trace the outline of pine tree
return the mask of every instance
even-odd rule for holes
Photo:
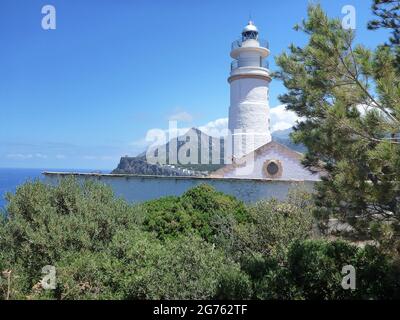
[[[392,44],[396,45],[400,45],[400,13],[399,15],[400,7],[400,0],[373,0],[372,9],[377,18],[373,20],[369,23],[368,28],[372,30],[375,30],[379,28],[384,28],[388,29],[392,31],[392,37],[389,39]]]
[[[335,216],[351,223],[364,232],[373,220],[394,221],[393,227],[400,230],[400,122],[400,79],[395,46],[383,45],[371,50],[361,45],[354,45],[355,31],[344,29],[339,19],[329,19],[319,5],[311,5],[308,9],[308,18],[294,28],[308,35],[309,42],[303,47],[291,45],[288,53],[281,54],[276,60],[280,69],[274,76],[282,80],[288,92],[280,96],[281,102],[303,119],[295,126],[292,138],[295,142],[304,144],[308,149],[303,161],[304,165],[311,170],[321,170],[325,173],[322,182],[317,184],[316,202],[320,208],[319,214],[324,218]]]

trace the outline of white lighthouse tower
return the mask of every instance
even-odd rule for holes
[[[269,54],[268,44],[259,38],[258,28],[250,20],[243,30],[241,39],[237,40],[232,43],[232,49],[230,55],[234,60],[231,65],[231,72],[228,80],[230,88],[229,129],[233,137],[233,154],[236,159],[270,142],[271,140],[268,97],[269,93],[269,84],[271,80],[266,59]]]

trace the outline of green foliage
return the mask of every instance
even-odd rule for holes
[[[130,205],[114,197],[110,189],[104,185],[92,182],[80,184],[72,179],[65,179],[57,186],[49,186],[39,182],[26,183],[13,195],[8,195],[7,217],[0,220],[0,299],[238,299],[301,299],[390,298],[399,296],[399,271],[387,252],[374,247],[359,249],[347,243],[304,240],[310,238],[312,223],[311,213],[313,209],[310,195],[301,190],[291,193],[286,202],[266,201],[247,207],[232,197],[226,196],[206,186],[199,186],[176,198],[165,198],[147,203],[143,206]],[[357,272],[357,291],[341,290],[341,268],[348,264],[355,265]],[[41,283],[42,268],[47,265],[55,266],[56,273],[56,290],[46,290]],[[174,228],[167,228],[159,221],[169,221],[174,210],[186,214],[184,219],[176,220]],[[150,227],[147,215],[156,223]]]
[[[400,45],[400,25],[399,4],[399,0],[373,0],[372,8],[376,18],[369,23],[368,28],[373,30],[381,28],[385,28],[391,30],[393,36],[388,40],[394,45]]]
[[[143,208],[146,213],[144,224],[146,231],[154,231],[161,240],[169,237],[173,238],[180,234],[198,234],[203,238],[212,242],[217,235],[218,230],[214,226],[214,221],[218,220],[219,216],[225,217],[231,216],[239,223],[246,221],[248,217],[246,208],[242,202],[230,196],[217,191],[206,183],[189,190],[180,197],[168,197],[155,200],[143,204]]]
[[[39,286],[36,290],[32,290],[31,297],[37,299],[57,299],[64,300],[83,299],[87,300],[108,299],[121,299],[123,297],[119,289],[115,287],[112,281],[114,270],[114,264],[117,262],[111,258],[108,254],[100,252],[80,251],[82,252],[67,252],[54,264],[56,269],[57,283],[56,290],[45,290]]]
[[[144,221],[144,226],[147,231],[153,231],[161,239],[168,237],[175,237],[181,234],[189,234],[192,229],[192,219],[180,201],[180,197],[167,197],[156,200],[153,200],[143,204],[143,209],[146,213]]]
[[[123,292],[123,298],[130,299],[209,299],[216,295],[221,277],[224,270],[235,273],[240,272],[239,266],[225,257],[223,253],[201,239],[193,236],[169,239],[162,243],[155,239],[143,241],[130,240],[127,234],[121,234],[112,245],[112,250],[120,265],[114,269],[116,276],[114,280]]]
[[[118,229],[125,225],[135,224],[137,214],[135,208],[130,206],[122,200],[115,199],[109,187],[91,182],[87,182],[80,186],[72,179],[61,180],[59,187],[51,187],[39,182],[27,183],[19,188],[15,195],[8,195],[9,203],[7,209],[8,219],[0,240],[0,251],[10,251],[11,259],[25,266],[25,270],[32,282],[26,284],[31,287],[35,284],[34,282],[40,275],[41,269],[44,265],[49,265],[60,259],[64,252],[77,252],[86,250],[98,252],[104,249]]]
[[[372,51],[361,45],[353,45],[355,35],[353,31],[343,29],[340,20],[328,18],[319,5],[310,5],[308,12],[308,18],[296,29],[304,32],[310,41],[303,47],[290,45],[290,52],[282,54],[276,59],[280,69],[275,76],[282,80],[288,92],[279,97],[281,102],[304,119],[296,127],[292,137],[295,142],[304,144],[308,150],[302,163],[312,170],[321,170],[325,172],[323,181],[317,185],[316,203],[319,217],[335,216],[350,223],[360,231],[367,233],[368,222],[378,215],[383,219],[394,220],[397,225],[400,221],[400,144],[399,140],[400,114],[400,80],[395,49],[389,46],[380,46]],[[362,217],[363,221],[354,217]]]
[[[332,242],[322,241],[308,240],[303,242],[297,242],[290,248],[288,256],[288,269],[294,285],[299,289],[303,298],[308,299],[389,299],[396,298],[400,292],[399,285],[398,271],[390,259],[379,251],[376,247],[368,246],[362,249],[343,241],[336,241]],[[356,290],[343,290],[341,283],[343,276],[341,273],[342,267],[348,265],[353,265],[356,271]]]
[[[246,275],[241,272],[239,265],[226,258],[223,252],[214,249],[211,245],[196,237],[182,237],[172,240],[168,240],[163,244],[149,234],[137,230],[132,232],[122,232],[116,236],[108,250],[102,253],[82,252],[65,255],[56,265],[58,285],[51,298],[64,299],[210,299],[217,296],[227,298],[249,297],[251,288]],[[43,295],[48,298],[48,293],[42,290],[37,298]]]
[[[235,294],[248,295],[245,290],[249,290],[238,265],[226,258],[223,252],[213,248],[212,245],[197,237],[186,237],[167,241],[165,245],[163,253],[159,258],[160,259],[154,271],[148,279],[157,290],[148,290],[146,298],[169,299],[210,299],[227,291],[224,286],[228,285],[236,290],[230,293],[230,298],[237,298]]]
[[[355,260],[355,266],[357,269],[357,279],[358,279],[356,296],[360,299],[400,299],[400,273],[398,261],[393,262],[390,254],[385,254],[375,246],[366,246],[364,249],[358,250]]]
[[[186,207],[201,212],[206,213],[211,212],[232,213],[239,222],[246,220],[247,214],[244,204],[232,196],[217,191],[209,185],[205,184],[200,185],[185,192],[182,197],[182,201]]]
[[[275,200],[261,201],[249,207],[250,223],[238,225],[235,230],[236,238],[236,249],[242,252],[256,252],[266,256],[271,256],[282,259],[286,256],[287,250],[291,243],[298,240],[303,240],[308,238],[312,235],[313,219],[312,213],[313,207],[310,201],[310,195],[306,194],[303,190],[299,189],[291,192],[287,200],[282,202]]]
[[[288,256],[288,267],[295,283],[300,289],[305,299],[343,299],[353,292],[342,289],[341,284],[343,276],[341,273],[342,267],[346,265],[353,265],[357,248],[344,242],[339,242],[307,241],[293,244]]]
[[[275,258],[256,253],[250,254],[242,255],[240,259],[240,263],[243,271],[248,274],[251,280],[253,294],[252,299],[271,300],[294,299],[300,299],[301,297],[297,289],[292,282],[289,271]]]
[[[214,297],[215,299],[228,300],[232,300],[243,299],[241,300],[249,299],[253,296],[252,287],[252,283],[250,277],[240,269],[234,268],[227,269],[221,270],[217,293]]]
[[[229,258],[224,252],[197,236],[189,234],[197,228],[210,228],[211,213],[219,214],[231,212],[238,215],[244,212],[244,205],[235,199],[204,186],[199,187],[186,193],[179,202],[169,198],[148,203],[143,207],[131,205],[113,195],[110,188],[94,182],[79,183],[73,179],[63,179],[58,186],[52,187],[37,181],[28,183],[18,188],[15,195],[8,195],[7,218],[0,220],[0,271],[12,270],[10,298],[50,299],[203,299],[217,297],[234,298],[238,296],[245,298],[250,296],[249,278],[240,270],[240,266]],[[46,265],[54,265],[57,271],[57,290],[44,290],[39,282],[43,276],[40,271]],[[168,221],[175,210],[181,210],[186,219],[176,220],[176,228],[167,228],[159,221]],[[5,298],[8,290],[6,278],[0,276],[0,295]],[[148,213],[159,220],[153,225],[149,225]],[[204,219],[200,215],[201,209],[210,214]],[[163,231],[168,237],[161,236]]]

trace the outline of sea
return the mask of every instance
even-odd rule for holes
[[[17,187],[27,181],[42,180],[44,179],[43,172],[46,171],[69,172],[96,172],[109,173],[111,170],[101,170],[75,169],[52,169],[40,168],[42,169],[33,168],[29,169],[29,168],[24,169],[20,168],[0,168],[0,211],[5,210],[6,202],[5,197],[6,193],[10,192],[12,193],[16,191]]]

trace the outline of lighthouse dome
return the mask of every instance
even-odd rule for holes
[[[242,33],[251,32],[257,32],[258,34],[258,30],[257,28],[251,20],[250,20],[246,26],[244,28],[242,32]]]
[[[251,20],[250,20],[246,26],[244,28],[242,32],[242,41],[251,40],[257,40],[258,38],[258,30]]]

